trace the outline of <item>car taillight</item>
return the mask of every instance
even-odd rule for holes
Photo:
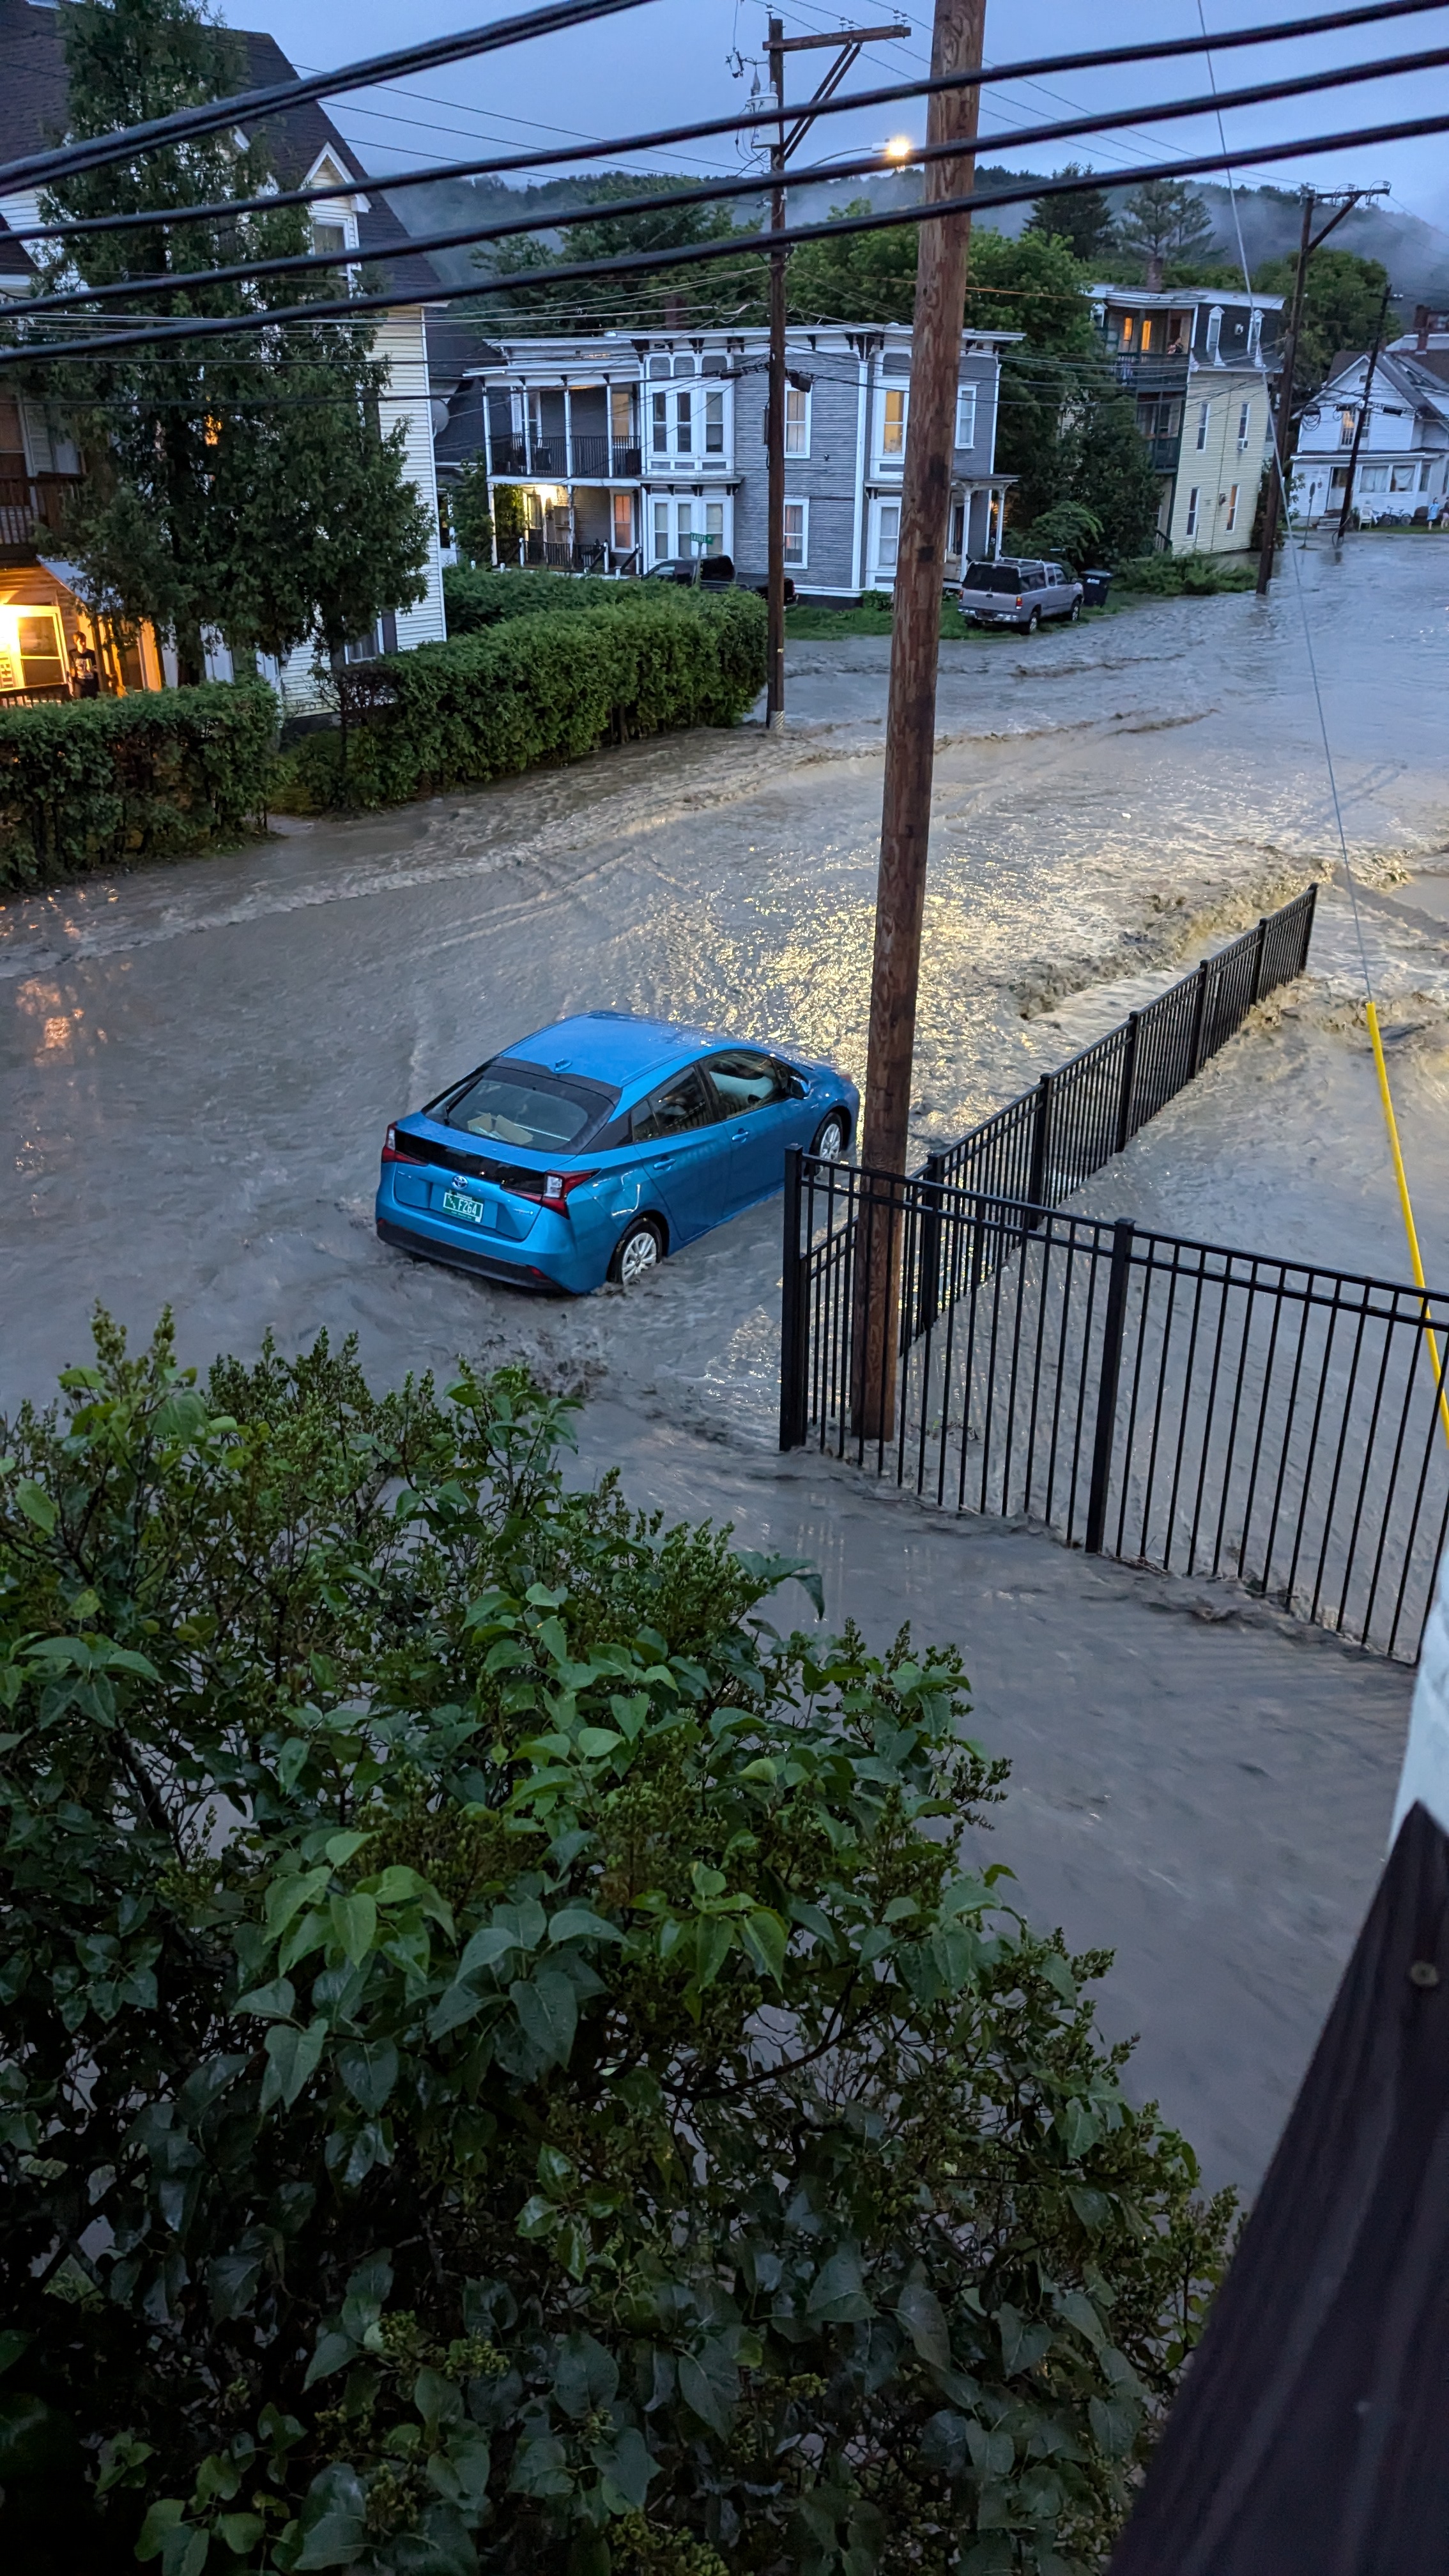
[[[395,1125],[390,1125],[387,1131],[381,1158],[384,1164],[395,1162],[419,1162],[427,1159],[420,1154],[408,1150],[410,1141],[405,1136],[400,1143]]]
[[[1019,595],[1016,598],[1014,603],[1018,608],[1024,605],[1024,597]]]
[[[567,1212],[567,1199],[576,1188],[598,1176],[594,1170],[588,1169],[568,1174],[531,1174],[518,1169],[508,1176],[507,1187],[516,1194],[539,1200],[545,1206],[559,1212]]]

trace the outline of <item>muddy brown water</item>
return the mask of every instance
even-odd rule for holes
[[[632,1490],[823,1554],[835,1616],[856,1605],[880,1633],[905,1610],[962,1641],[985,1682],[982,1726],[1023,1764],[1021,1798],[997,1834],[1035,1905],[1064,1915],[1077,1939],[1122,1939],[1144,2075],[1195,2120],[1215,2176],[1256,2173],[1378,1862],[1407,1690],[1396,1677],[1220,1596],[1203,1603],[1004,1531],[923,1529],[826,1472],[773,1460],[780,1212],[766,1205],[677,1256],[641,1293],[546,1305],[408,1261],[376,1244],[370,1210],[383,1127],[473,1060],[560,1014],[601,1004],[692,1017],[863,1067],[888,645],[859,639],[791,653],[789,731],[674,736],[396,815],[301,830],[188,867],[92,881],[0,905],[0,1086],[8,1151],[0,1210],[0,1409],[45,1391],[84,1347],[97,1298],[142,1333],[170,1300],[186,1357],[354,1330],[375,1373],[510,1355],[597,1396],[584,1425],[584,1471],[618,1458]],[[945,645],[914,1118],[920,1146],[955,1134],[1337,857],[1292,568],[1271,597],[1154,603],[1073,630]],[[1338,563],[1310,551],[1301,573],[1431,1271],[1449,1283],[1449,792],[1440,749],[1449,655],[1449,545],[1392,549],[1367,539]],[[1362,1022],[1356,929],[1343,893],[1324,895],[1311,976],[1252,1026],[1086,1195],[1087,1205],[1200,1237],[1400,1276],[1403,1260]],[[1196,1690],[1227,1692],[1217,1764],[1190,1720]],[[1282,1975],[1245,1966],[1256,1928],[1279,1939]],[[1170,1986],[1196,1980],[1187,2026]]]

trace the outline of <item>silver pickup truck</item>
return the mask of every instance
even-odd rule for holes
[[[1064,566],[1050,561],[1004,558],[969,563],[955,596],[962,615],[984,625],[1005,625],[1033,633],[1046,618],[1079,619],[1084,587]]]

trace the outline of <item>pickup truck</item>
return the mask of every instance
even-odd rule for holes
[[[764,598],[768,590],[768,577],[765,573],[737,572],[732,558],[722,554],[665,559],[653,565],[643,577],[650,581],[664,581],[685,586],[748,588]],[[785,577],[784,592],[786,604],[792,604],[796,596],[795,585],[788,572]]]
[[[955,595],[961,614],[983,625],[1008,625],[1032,634],[1044,619],[1055,617],[1075,622],[1080,615],[1084,586],[1063,566],[1052,561],[1003,558],[969,563]]]

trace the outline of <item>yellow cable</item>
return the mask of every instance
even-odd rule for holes
[[[1416,1286],[1423,1292],[1426,1284],[1411,1199],[1393,1105],[1375,1000],[1370,990],[1366,1006],[1368,1024],[1410,1256]],[[1446,1437],[1449,1441],[1449,1397],[1446,1392],[1441,1354],[1426,1302],[1424,1327],[1430,1350],[1440,1414]]]

